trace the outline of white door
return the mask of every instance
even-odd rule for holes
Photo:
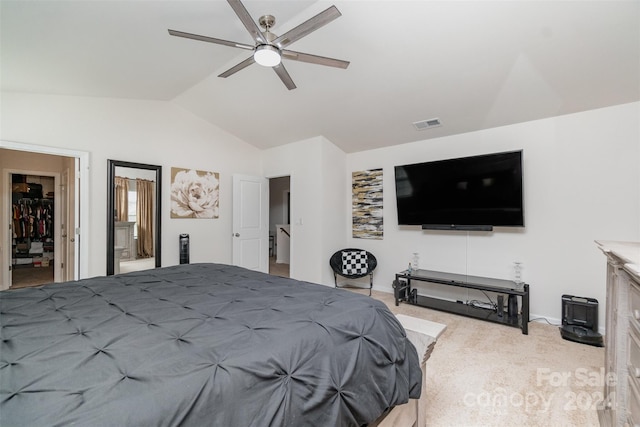
[[[242,175],[233,175],[233,223],[232,264],[258,271],[268,273],[269,266],[268,261],[268,182],[266,178]]]
[[[60,253],[55,256],[54,261],[60,266],[61,272],[61,281],[71,280],[73,277],[69,273],[69,261],[68,263],[70,242],[69,229],[70,220],[69,213],[69,197],[68,193],[69,189],[69,171],[67,167],[63,172],[61,177],[62,181],[60,187],[60,209],[61,213],[60,218],[61,248]]]

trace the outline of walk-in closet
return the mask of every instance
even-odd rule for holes
[[[12,203],[11,220],[12,244],[12,288],[16,288],[38,284],[54,282],[54,232],[55,228],[54,215],[55,181],[53,177],[29,175],[11,174]]]

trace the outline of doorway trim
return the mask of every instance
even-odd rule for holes
[[[46,146],[0,140],[0,147],[17,151],[63,156],[75,158],[75,194],[74,215],[76,223],[74,232],[76,249],[74,252],[75,256],[73,280],[89,277],[89,255],[90,239],[89,234],[90,226],[89,203],[90,195],[89,152]],[[3,284],[8,282],[8,264],[0,275]],[[2,246],[9,242],[9,238],[3,238]],[[0,212],[0,218],[6,218],[7,213]],[[11,196],[10,192],[5,195],[5,200]],[[10,251],[7,251],[9,257],[5,256],[4,259],[10,259]]]

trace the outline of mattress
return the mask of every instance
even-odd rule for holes
[[[361,426],[374,420],[390,408],[420,396],[421,373],[417,354],[397,319],[383,303],[363,295],[222,264],[191,264],[55,284],[34,288],[0,292],[0,425],[5,426],[227,426]]]

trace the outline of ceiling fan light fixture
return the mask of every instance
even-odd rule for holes
[[[273,67],[278,65],[281,61],[281,57],[279,49],[271,45],[258,45],[254,53],[254,58],[255,62],[262,66],[269,67]]]

